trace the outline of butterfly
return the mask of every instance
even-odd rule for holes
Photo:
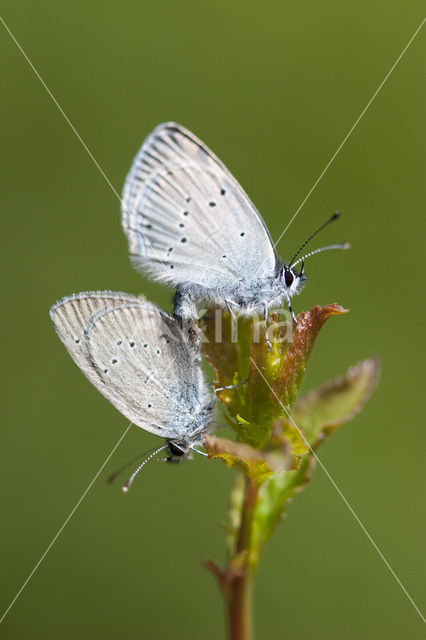
[[[213,152],[189,131],[176,123],[172,122],[160,125],[147,137],[135,158],[124,184],[122,199],[122,225],[128,240],[132,262],[137,269],[144,271],[157,280],[176,288],[174,316],[198,320],[200,305],[221,307],[233,314],[251,315],[262,310],[266,321],[269,307],[280,307],[285,299],[295,321],[290,299],[305,285],[304,259],[326,249],[346,249],[350,245],[343,243],[322,247],[294,261],[308,241],[330,222],[338,217],[338,212],[307,239],[289,262],[285,263],[279,258],[268,230],[260,214],[237,181]],[[298,272],[294,269],[299,262],[302,266]]]
[[[161,447],[155,453],[164,448],[168,450],[170,462],[178,461],[188,456],[197,444],[201,443],[211,423],[215,397],[209,390],[203,376],[198,345],[193,343],[189,335],[184,333],[176,320],[143,298],[115,292],[105,291],[101,292],[85,292],[63,298],[51,308],[50,314],[55,330],[75,362],[90,381],[119,411],[136,425],[151,433],[166,439],[166,444]],[[125,488],[130,486],[136,471]]]

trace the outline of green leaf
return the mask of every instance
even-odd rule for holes
[[[344,377],[335,379],[302,397],[296,402],[293,413],[294,422],[303,432],[307,440],[312,446],[316,446],[329,434],[343,424],[349,421],[361,411],[366,402],[372,394],[378,382],[380,369],[379,361],[374,357],[361,362],[350,368]]]
[[[271,460],[269,460],[267,454],[262,454],[248,445],[243,443],[235,442],[222,438],[206,435],[204,439],[204,446],[208,454],[208,459],[217,458],[222,459],[228,466],[237,468],[241,471],[248,477],[256,480],[259,485],[269,476],[280,467]]]
[[[253,337],[250,356],[249,378],[247,386],[247,411],[244,417],[255,427],[244,434],[244,440],[257,448],[262,447],[270,436],[274,419],[282,414],[282,408],[277,405],[277,401],[271,390],[280,371],[285,365],[286,354],[290,344],[288,337],[291,333],[289,323],[280,323],[278,314],[272,314],[268,317],[267,330],[263,321],[253,323]],[[266,341],[266,330],[271,340],[271,345]]]
[[[236,384],[246,379],[248,367],[248,383],[237,388],[218,392],[218,398],[227,408],[226,419],[242,441],[258,449],[262,448],[269,439],[276,419],[286,417],[286,412],[292,408],[305,371],[309,356],[318,334],[325,321],[333,315],[347,313],[344,309],[335,303],[321,307],[317,306],[310,311],[300,313],[291,335],[289,322],[280,322],[278,314],[271,314],[267,319],[268,332],[272,345],[267,343],[265,322],[245,319],[238,319],[238,341],[235,340],[234,320],[227,314],[215,309],[209,310],[203,319],[203,330],[205,338],[203,345],[203,353],[216,372],[216,387]]]
[[[292,468],[298,468],[301,456],[309,451],[303,432],[289,420],[282,418],[275,420],[272,438],[269,444],[273,449],[277,449],[284,444],[288,446],[290,459],[293,461]]]
[[[203,331],[202,351],[208,362],[214,370],[216,375],[215,388],[237,384],[247,378],[252,329],[252,320],[243,318],[239,318],[237,322],[237,333],[235,337],[234,326],[235,320],[233,320],[229,313],[225,313],[221,310],[212,308],[202,317]],[[218,393],[218,398],[227,408],[231,416],[245,413],[247,390],[244,385],[236,389],[230,390],[224,390]],[[230,422],[231,426],[235,428],[234,424]]]
[[[249,381],[247,387],[247,412],[242,415],[252,426],[241,434],[244,440],[257,448],[263,447],[270,437],[274,422],[278,418],[286,417],[294,404],[297,392],[302,382],[310,354],[316,339],[326,320],[332,316],[348,312],[336,303],[321,307],[316,305],[311,311],[300,313],[294,326],[292,340],[288,343],[288,324],[276,325],[275,334],[279,339],[272,343],[272,349],[266,342],[264,324],[260,329],[260,340],[253,341],[250,362]],[[269,324],[276,323],[277,315],[269,318]]]
[[[269,538],[275,527],[283,517],[284,511],[288,502],[296,492],[302,490],[310,480],[313,469],[315,465],[315,459],[309,454],[305,454],[298,469],[290,471],[285,471],[274,474],[267,479],[260,488],[258,500],[255,510],[253,524],[253,548],[257,548],[259,553],[261,547]]]

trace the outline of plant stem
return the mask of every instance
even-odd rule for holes
[[[247,570],[242,577],[234,579],[228,598],[228,614],[229,636],[230,640],[253,640],[252,620],[251,603],[252,605],[251,592],[251,571]]]
[[[246,483],[244,499],[242,507],[241,522],[238,534],[234,558],[238,559],[237,567],[233,571],[231,558],[230,574],[231,578],[224,592],[227,605],[229,632],[229,640],[253,640],[252,619],[252,586],[253,568],[251,558],[251,551],[253,516],[258,494],[258,485],[255,480],[246,478]]]

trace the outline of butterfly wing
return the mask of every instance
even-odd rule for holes
[[[194,365],[194,357],[187,345],[176,322],[156,307],[143,299],[119,293],[105,292],[88,292],[65,298],[51,308],[51,317],[56,331],[73,359],[93,385],[125,416],[135,424],[154,434],[167,438],[180,436],[178,425],[186,414],[190,414],[202,394],[202,378]]]
[[[215,155],[189,131],[174,122],[158,126],[145,141],[135,159],[125,182],[122,201],[122,222],[135,266],[146,270],[157,279],[175,286],[184,282],[196,283],[208,288],[228,290],[238,284],[239,280],[273,275],[277,258],[270,235],[260,215],[237,181]]]

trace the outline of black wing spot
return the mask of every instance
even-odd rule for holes
[[[210,201],[209,204],[210,207],[214,207],[216,206],[216,202],[212,201]]]
[[[115,364],[119,361],[115,358],[113,358],[111,362],[113,363],[111,364]]]
[[[170,247],[168,250],[166,255],[169,256],[173,249],[173,247]]]
[[[117,344],[117,346],[123,345],[122,344],[122,340],[118,340],[116,344]]]
[[[222,188],[220,192],[220,193],[223,197],[226,193],[225,189]]]
[[[185,237],[184,236],[181,240],[181,243],[185,243],[187,242],[187,238]]]
[[[147,406],[149,407],[147,408],[149,408],[153,407],[152,406],[151,402],[150,404],[149,402]]]
[[[149,347],[148,346],[148,343],[144,343],[143,346],[145,348]]]
[[[108,369],[105,369],[103,370],[106,375],[108,373]]]
[[[228,257],[225,255],[223,255],[222,258],[225,259]]]
[[[174,265],[170,265],[170,269],[174,269]]]
[[[147,224],[146,226],[145,224],[146,229],[152,229],[152,225],[151,224]]]
[[[130,347],[134,347],[135,346],[135,342],[134,341],[130,341],[129,343]]]
[[[182,228],[184,228],[185,224],[184,226],[184,223],[179,223],[179,227]]]
[[[191,197],[187,197],[186,199],[186,203],[187,201],[188,203],[191,201]]]
[[[157,356],[158,355],[160,354],[160,350],[158,348],[156,351]]]
[[[241,232],[240,235],[242,238],[245,234],[245,232]]]
[[[184,211],[183,214],[183,215],[187,217],[189,214],[189,212],[188,211]]]
[[[76,338],[75,341],[76,344],[79,344],[80,343],[80,339]]]

